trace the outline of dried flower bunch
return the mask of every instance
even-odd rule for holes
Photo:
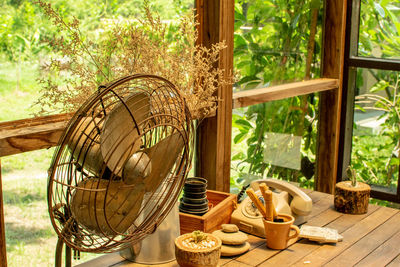
[[[54,57],[45,67],[46,77],[41,78],[40,82],[43,86],[40,97],[36,103],[42,108],[42,114],[55,111],[70,112],[76,109],[100,86],[124,76],[138,73],[158,75],[165,78],[173,83],[183,95],[194,117],[201,118],[215,110],[217,100],[214,94],[218,87],[231,81],[230,75],[225,75],[224,70],[215,67],[219,59],[219,52],[226,47],[224,43],[215,44],[209,49],[196,44],[198,33],[196,29],[197,24],[193,12],[182,16],[174,32],[168,32],[169,25],[162,22],[159,16],[151,11],[146,0],[143,9],[143,18],[136,21],[128,20],[124,21],[102,20],[102,28],[98,30],[98,37],[90,39],[94,36],[84,36],[79,27],[79,21],[75,18],[69,23],[48,3],[38,0],[36,2],[59,29],[59,33],[50,44],[58,53],[59,57]]]

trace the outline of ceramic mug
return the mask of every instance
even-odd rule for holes
[[[294,221],[294,217],[290,215],[284,214],[279,214],[276,216],[280,219],[283,219],[283,222],[278,222],[268,221],[263,218],[265,230],[266,237],[267,247],[273,249],[285,249],[289,240],[298,237],[300,231],[298,227],[293,225]],[[291,230],[296,232],[290,235]]]

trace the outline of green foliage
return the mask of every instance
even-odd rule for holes
[[[385,186],[396,186],[397,182],[396,179],[392,179],[396,169],[398,170],[398,165],[394,164],[396,160],[392,160],[392,165],[388,155],[391,155],[394,147],[391,138],[384,136],[373,136],[366,135],[362,136],[353,136],[353,149],[351,165],[356,169],[360,179],[364,182],[371,184],[375,184]],[[388,177],[388,170],[385,166],[388,165],[394,167],[394,169]]]
[[[396,1],[382,0],[383,1],[370,0],[362,1],[360,19],[359,51],[359,54],[363,56],[367,56],[387,58],[399,58],[400,50],[400,2]]]
[[[397,183],[396,177],[399,171],[400,131],[400,94],[399,89],[400,77],[400,73],[391,72],[385,77],[391,78],[396,77],[395,81],[379,79],[371,88],[370,92],[375,94],[365,94],[357,97],[358,108],[363,111],[370,109],[384,111],[380,118],[384,120],[377,135],[373,135],[353,136],[352,166],[360,171],[360,175],[366,182],[374,184],[392,187],[396,187]],[[376,94],[383,91],[386,92],[386,97],[381,96]]]
[[[366,134],[353,136],[353,142],[351,164],[356,170],[362,180],[368,183],[394,188],[397,186],[397,182],[399,169],[399,142],[400,130],[399,125],[400,121],[399,112],[399,73],[392,71],[364,69],[358,69],[357,74],[357,87],[360,88],[364,85],[364,79],[367,75],[372,76],[375,82],[369,89],[368,94],[357,97],[356,108],[364,112],[370,109],[376,109],[384,112],[379,118],[384,121],[378,134]],[[380,1],[370,0],[364,0],[361,5],[359,40],[358,54],[361,56],[384,58],[399,58],[400,46],[400,1],[392,1],[384,0]]]
[[[290,1],[276,0],[270,1],[252,0],[240,0],[235,4],[235,39],[234,56],[235,68],[240,74],[240,78],[236,85],[236,90],[245,90],[299,80],[309,77],[317,77],[319,69],[320,35],[320,26],[316,27],[316,36],[310,35],[311,25],[321,25],[321,13],[312,24],[312,11],[320,12],[321,1]],[[308,162],[315,159],[316,114],[315,110],[319,100],[313,95],[298,97],[251,106],[233,116],[234,142],[235,146],[244,142],[246,153],[240,150],[232,154],[233,180],[230,184],[234,187],[240,187],[242,183],[248,183],[252,178],[265,176],[278,177],[310,185],[309,180],[301,172],[271,165],[264,160],[265,138],[266,133],[271,132],[292,134],[302,137],[302,158],[307,158]],[[309,49],[310,43],[314,44],[314,50]],[[308,166],[309,170],[313,168],[312,162]],[[312,60],[307,61],[308,54]],[[308,68],[312,71],[306,74]]]
[[[312,37],[310,29],[313,9],[323,6],[320,1],[271,1],[243,0],[237,2],[235,8],[235,67],[241,75],[235,90],[244,90],[278,84],[318,76],[320,46],[318,41],[320,37],[319,27],[316,34],[314,51],[308,50]],[[311,186],[314,181],[308,179],[312,173],[315,156],[315,142],[317,118],[316,113],[318,98],[312,95],[307,98],[298,97],[250,107],[236,112],[233,117],[233,149],[232,162],[233,178],[230,185],[237,188],[253,179],[270,176],[297,181],[306,186]],[[369,89],[371,94],[378,94],[382,96],[374,105],[374,109],[385,110],[380,119],[385,120],[378,135],[370,135],[353,136],[352,166],[356,169],[360,179],[369,183],[392,187],[397,185],[399,158],[399,119],[397,107],[400,97],[394,88],[398,86],[398,73],[379,70],[357,69],[357,88],[370,85],[370,80],[364,82],[366,70],[377,82]],[[399,58],[400,40],[400,1],[377,0],[366,0],[361,2],[360,30],[358,55],[388,58]],[[301,172],[272,166],[264,161],[263,154],[265,147],[265,134],[268,132],[289,133],[302,136],[302,157]],[[362,110],[366,109],[365,105],[356,103],[356,107]],[[312,52],[312,62],[307,61],[306,56]],[[321,11],[318,16],[318,26],[321,22]],[[307,73],[307,68],[311,69],[311,73]]]

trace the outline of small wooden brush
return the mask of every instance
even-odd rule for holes
[[[276,210],[273,203],[272,198],[272,192],[265,183],[261,183],[263,184],[260,184],[260,190],[264,198],[265,203],[266,215],[267,215],[266,220],[273,221],[276,219],[277,215]]]
[[[247,189],[246,192],[247,194],[253,202],[264,218],[268,217],[267,216],[265,209],[265,208],[258,198],[253,189],[251,188]]]
[[[266,218],[264,218],[268,221],[273,221],[274,217],[273,216],[273,209],[272,196],[272,192],[266,188],[265,184],[261,184],[260,186],[260,190],[264,198],[266,214]]]

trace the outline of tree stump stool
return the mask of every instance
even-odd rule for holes
[[[358,182],[356,187],[351,186],[351,181],[344,181],[336,184],[335,189],[334,205],[336,210],[343,213],[350,214],[362,214],[367,213],[371,187],[364,183]]]

